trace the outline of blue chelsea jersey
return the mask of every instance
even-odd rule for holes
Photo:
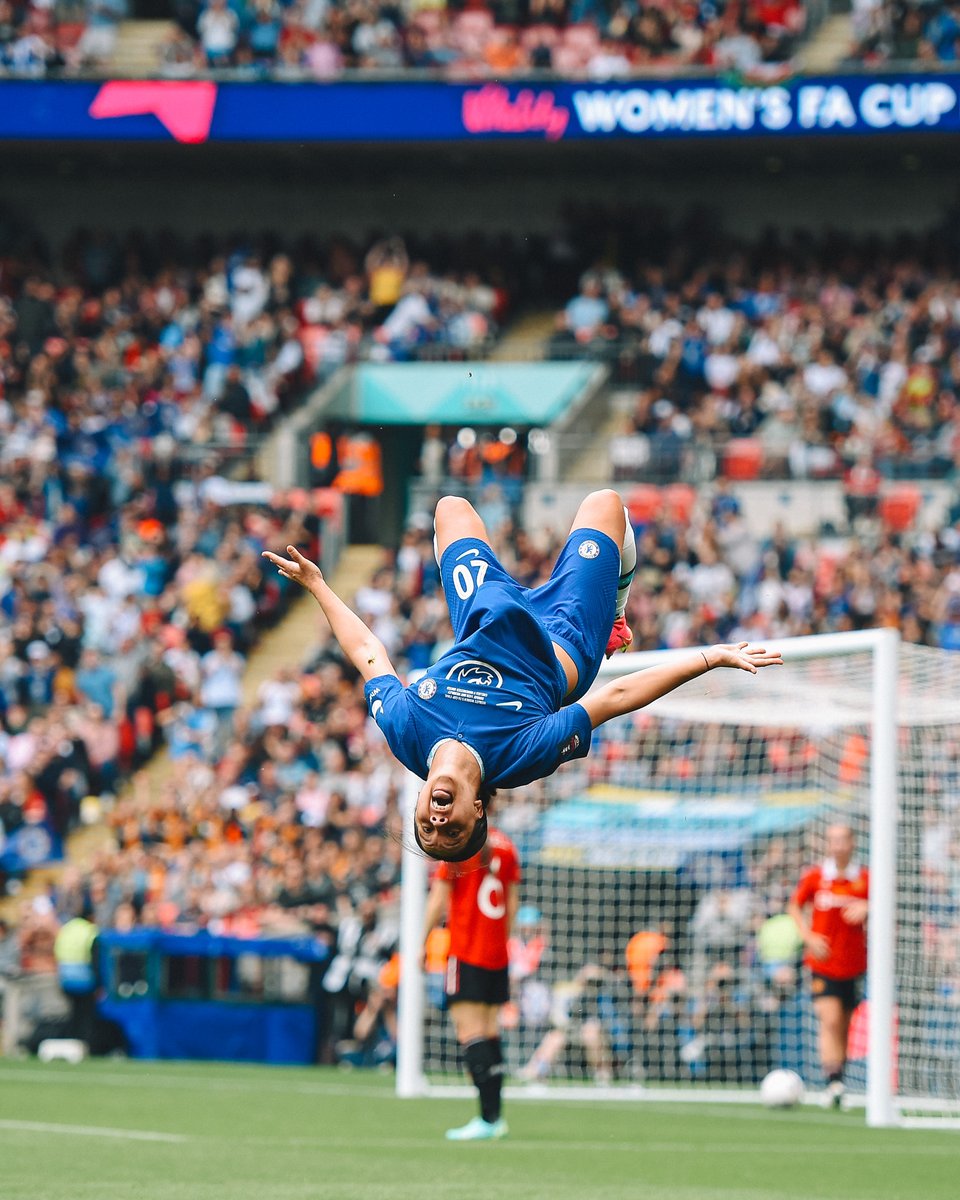
[[[550,774],[564,761],[587,756],[593,725],[580,703],[562,707],[567,683],[548,634],[513,581],[488,578],[456,621],[457,642],[419,681],[405,688],[394,674],[375,677],[364,686],[368,708],[397,759],[423,779],[428,773],[428,761],[437,742],[450,738],[467,743],[479,757],[487,786],[517,787]]]

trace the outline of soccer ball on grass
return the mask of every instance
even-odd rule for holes
[[[769,1073],[762,1081],[760,1091],[761,1101],[766,1108],[789,1108],[798,1105],[804,1098],[804,1085],[800,1076],[791,1070],[777,1069]]]

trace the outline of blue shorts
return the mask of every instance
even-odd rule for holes
[[[591,686],[602,662],[614,620],[621,562],[620,551],[612,538],[597,529],[579,528],[570,534],[556,562],[549,581],[537,588],[527,589],[512,579],[495,557],[488,544],[469,539],[460,539],[445,550],[440,573],[455,635],[458,641],[481,579],[497,580],[514,588],[552,640],[571,656],[579,674],[575,690],[563,700],[565,705],[579,700]]]
[[[581,528],[570,534],[558,558],[550,578],[546,583],[525,593],[528,603],[555,643],[563,648],[572,658],[578,670],[578,681],[574,690],[563,702],[569,704],[581,699],[593,684],[603,659],[616,613],[616,600],[621,564],[620,550],[610,536],[598,530]]]

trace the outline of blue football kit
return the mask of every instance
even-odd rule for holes
[[[418,776],[426,778],[435,748],[446,739],[460,740],[476,755],[487,786],[516,787],[551,774],[563,762],[587,756],[593,725],[579,701],[596,677],[614,619],[621,553],[612,538],[598,530],[577,529],[569,536],[548,582],[536,589],[523,588],[504,570],[486,542],[461,538],[446,549],[441,562],[441,576],[456,642],[418,681],[404,687],[395,675],[381,675],[367,682],[364,690],[369,710],[396,757]],[[566,676],[551,643],[561,645],[579,669],[577,685],[568,697]]]

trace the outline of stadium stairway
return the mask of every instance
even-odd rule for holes
[[[796,60],[798,68],[807,72],[828,72],[835,69],[849,53],[852,39],[851,20],[849,12],[831,14],[825,18],[811,39],[800,48]]]
[[[243,681],[243,701],[245,706],[254,705],[259,687],[278,667],[301,664],[320,640],[323,618],[311,597],[304,592],[291,606],[283,620],[263,636],[249,658]],[[345,548],[332,581],[333,589],[349,600],[370,578],[382,560],[383,550],[377,545],[358,545]],[[103,822],[79,828],[67,838],[65,862],[87,868],[99,853],[114,843],[107,825]],[[59,876],[59,865],[32,871],[17,895],[0,900],[0,916],[13,922],[22,903],[47,889]],[[171,762],[165,750],[161,750],[140,771],[140,787],[152,797],[157,795],[171,776]],[[127,795],[134,785],[128,784]]]
[[[160,65],[160,47],[176,33],[177,27],[173,22],[161,20],[128,20],[121,24],[114,56],[110,68],[113,75],[121,77],[142,78],[157,74]]]
[[[555,315],[553,311],[524,313],[515,320],[490,353],[491,361],[509,362],[524,361],[538,361],[546,358],[547,343],[554,329]]]
[[[609,406],[605,419],[594,429],[592,438],[564,474],[564,481],[586,485],[610,486],[611,476],[610,443],[612,438],[629,432],[628,416],[634,401],[633,393],[610,391],[609,396]]]

